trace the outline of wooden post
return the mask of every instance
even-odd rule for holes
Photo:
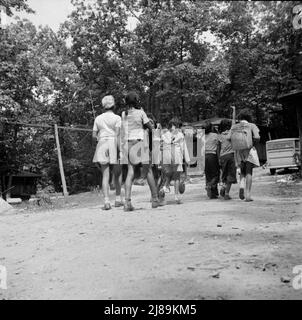
[[[59,139],[58,128],[57,124],[54,125],[55,133],[56,145],[57,149],[59,165],[61,178],[63,190],[64,197],[66,198],[68,195],[68,194],[65,177],[63,164],[61,152],[60,143]]]
[[[301,20],[302,10],[302,4],[299,4],[294,6],[292,10],[293,16],[293,27],[295,31],[295,46],[296,56],[297,54],[295,69],[297,69],[296,72],[296,76],[300,81],[302,78],[302,74],[301,65],[302,67],[301,56],[302,48],[301,44],[302,18]],[[297,116],[297,120],[299,132],[300,146],[300,161],[302,162],[302,107],[300,103],[299,104],[297,100],[296,108]],[[302,163],[301,162],[300,172],[301,177],[302,175]]]
[[[10,199],[11,198],[12,182],[12,175],[9,175],[8,180],[7,191],[6,195],[6,199]]]
[[[297,116],[297,121],[299,130],[300,146],[300,162],[301,160],[300,172],[301,178],[302,176],[302,107],[299,105],[296,106]]]
[[[235,106],[231,106],[232,110],[233,110],[232,117],[232,123],[233,125],[236,124],[236,107]]]

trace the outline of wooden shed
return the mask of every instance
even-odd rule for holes
[[[9,174],[4,177],[4,184],[3,188],[7,191],[3,194],[5,198],[20,198],[24,200],[30,199],[31,196],[37,194],[37,182],[42,176],[34,173],[26,172],[21,172],[16,174]]]

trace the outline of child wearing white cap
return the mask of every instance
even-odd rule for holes
[[[110,165],[114,166],[116,193],[117,198],[115,203],[115,207],[121,207],[124,203],[121,195],[120,172],[118,161],[118,141],[120,133],[121,123],[121,117],[114,113],[115,101],[114,96],[105,96],[102,101],[102,105],[104,109],[104,113],[98,116],[95,120],[93,130],[93,138],[98,141],[93,161],[101,166],[103,178],[102,179],[102,188],[105,200],[104,210],[110,210],[111,206],[109,198],[110,181]]]

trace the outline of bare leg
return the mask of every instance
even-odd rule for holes
[[[224,199],[227,200],[231,200],[231,198],[229,194],[231,189],[232,184],[227,182],[225,186],[225,194]]]
[[[158,192],[156,184],[153,173],[151,166],[148,170],[147,177],[148,184],[151,192],[152,198],[152,199],[157,200],[158,200]]]
[[[126,201],[131,201],[132,183],[133,185],[134,175],[134,166],[131,164],[129,164],[128,167],[128,172],[125,184],[125,195]]]
[[[101,166],[102,170],[102,188],[104,196],[105,202],[105,206],[108,205],[110,205],[109,192],[110,173],[109,165],[103,165]]]
[[[125,184],[125,196],[126,200],[124,206],[124,211],[126,212],[130,212],[135,210],[133,206],[132,207],[131,199],[132,187],[134,179],[134,166],[131,164],[129,164],[128,167],[128,172]]]
[[[229,195],[231,188],[232,184],[230,183],[226,183],[225,188],[225,194],[228,195]]]
[[[241,171],[240,178],[240,189],[239,196],[241,200],[244,200],[245,199],[245,195],[244,193],[246,185],[246,178],[242,173]]]
[[[171,176],[169,173],[166,177],[165,184],[165,188],[169,193],[170,191],[171,180]]]
[[[122,175],[122,173],[121,166],[115,164],[113,172],[115,185],[116,192],[116,196],[119,197],[121,194]]]
[[[122,178],[120,174],[119,176],[115,176],[115,180],[116,192],[116,197],[120,197],[121,195],[121,188]]]
[[[175,193],[175,199],[178,205],[179,204],[181,203],[179,192],[180,180],[179,178],[178,178],[176,179],[175,180],[175,187],[174,185]]]
[[[109,186],[110,184],[110,190],[113,190],[111,191],[115,190],[116,186],[115,185],[115,176],[116,178],[114,170],[114,168],[110,175],[110,181]]]
[[[119,165],[115,165],[114,168],[114,172],[115,188],[116,192],[115,207],[118,208],[123,206],[124,205],[124,201],[121,190],[122,180],[122,167]]]
[[[252,180],[252,176],[251,174],[247,174],[246,179],[246,201],[252,201],[251,196]]]

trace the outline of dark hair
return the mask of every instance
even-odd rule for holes
[[[125,100],[127,105],[130,106],[135,107],[137,106],[139,102],[139,98],[138,94],[134,91],[130,91],[132,92],[129,92],[126,96]]]
[[[173,118],[169,121],[168,128],[171,129],[173,125],[174,126],[177,128],[180,128],[181,124],[181,121],[176,117]]]
[[[147,113],[147,117],[151,120],[152,120],[156,125],[157,121],[155,117],[152,113]]]
[[[125,98],[126,107],[126,111],[125,112],[126,116],[128,116],[128,112],[129,108],[133,108],[140,109],[139,104],[139,98],[138,94],[134,91],[129,91]]]
[[[231,129],[232,125],[232,121],[228,119],[223,119],[220,124],[219,129],[220,133],[224,132]]]
[[[208,133],[212,132],[212,123],[208,120],[206,120],[205,123],[204,127],[205,131],[205,134],[210,134]]]
[[[163,118],[161,121],[161,124],[162,128],[166,128],[164,129],[168,128],[169,120],[167,118]]]
[[[242,110],[241,110],[239,114],[238,115],[238,120],[245,120],[249,122],[252,122],[252,115],[250,110],[246,108]]]

